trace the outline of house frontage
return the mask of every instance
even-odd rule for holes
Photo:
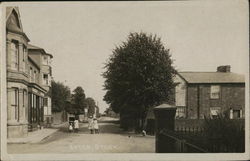
[[[28,44],[28,53],[29,57],[35,61],[41,69],[40,72],[39,76],[40,78],[39,83],[46,91],[43,101],[44,115],[44,125],[47,127],[51,126],[52,122],[52,114],[51,91],[51,87],[52,73],[52,69],[51,64],[53,56],[45,51],[43,48],[38,47],[34,45]]]
[[[7,76],[7,138],[22,137],[27,136],[28,132],[37,129],[42,126],[44,126],[44,108],[45,107],[44,101],[47,96],[48,90],[42,83],[43,66],[41,64],[33,55],[28,52],[29,45],[28,44],[30,40],[24,32],[21,24],[20,15],[19,11],[17,7],[6,7],[6,54]]]
[[[230,72],[230,65],[224,66],[219,66],[216,72],[180,72],[175,76],[174,80],[177,84],[175,91],[175,105],[177,106],[176,117],[177,118],[202,119],[206,116],[212,118],[216,117],[220,114],[226,116],[231,119],[244,118],[245,108],[245,80],[244,75]]]

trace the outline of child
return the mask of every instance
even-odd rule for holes
[[[91,116],[88,121],[88,128],[90,131],[92,135],[94,133],[93,124],[93,120]]]
[[[71,123],[70,122],[69,128],[69,132],[73,132],[73,127]]]
[[[74,128],[76,132],[78,132],[79,126],[79,121],[76,119],[74,122]]]
[[[94,123],[93,121],[94,126],[93,124],[95,133],[99,134],[97,133],[99,133],[99,128],[98,123],[96,118],[94,118]]]

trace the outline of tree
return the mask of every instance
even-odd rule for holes
[[[77,115],[82,114],[80,113],[84,113],[84,108],[86,108],[85,98],[85,94],[83,89],[81,89],[83,88],[79,86],[75,88],[73,92],[71,102],[73,109],[73,113]]]
[[[51,86],[51,90],[50,94],[51,92],[52,102],[52,112],[60,112],[66,109],[67,108],[66,101],[69,101],[70,99],[71,94],[70,93],[70,89],[69,87],[64,85],[63,83],[59,82],[52,81]]]
[[[88,111],[88,116],[93,116],[95,112],[96,105],[94,99],[90,97],[87,97],[89,98],[85,98],[87,99],[85,100],[87,105]]]
[[[149,35],[145,33],[130,33],[126,42],[123,42],[122,45],[118,46],[114,49],[112,54],[105,66],[106,71],[102,74],[105,79],[104,88],[106,92],[104,99],[110,106],[114,112],[128,115],[133,118],[137,119],[138,118],[142,120],[146,117],[146,113],[149,107],[158,105],[164,102],[172,103],[173,90],[175,85],[172,79],[176,72],[176,71],[172,65],[171,55],[169,53],[169,49],[166,49],[159,38],[155,35]]]

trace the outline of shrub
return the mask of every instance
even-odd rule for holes
[[[215,152],[242,152],[244,151],[245,143],[245,134],[244,125],[240,125],[238,121],[236,120],[231,120],[220,115],[216,118],[213,119],[209,118],[205,118],[204,127],[204,136],[206,141],[209,146],[210,151]]]

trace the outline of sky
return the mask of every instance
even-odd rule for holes
[[[222,65],[231,65],[231,71],[244,74],[248,73],[248,6],[247,1],[237,0],[232,1],[228,0],[222,1],[177,1],[117,2],[36,2],[4,3],[9,6],[14,5],[19,7],[23,29],[31,41],[30,44],[44,48],[46,52],[53,54],[52,69],[54,81],[59,81],[70,87],[72,90],[78,86],[83,88],[87,97],[92,97],[97,101],[102,113],[109,106],[102,100],[106,92],[103,90],[104,78],[100,75],[105,71],[104,66],[115,47],[125,41],[130,32],[144,32],[157,35],[162,41],[165,47],[169,49],[174,61],[174,67],[179,71],[216,71],[217,66]]]

